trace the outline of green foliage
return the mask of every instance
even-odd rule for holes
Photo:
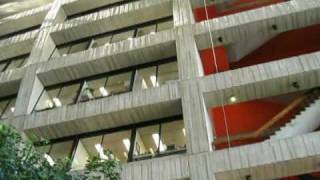
[[[53,166],[51,166],[43,156],[43,155],[37,152],[30,141],[24,140],[18,132],[13,128],[4,124],[0,124],[0,179],[4,179],[9,180],[13,179],[16,180],[28,180],[33,179],[38,180],[45,180],[49,179],[56,180],[66,180],[71,179],[71,176],[66,173],[70,170],[66,166],[70,161],[66,160],[62,160],[58,163]]]
[[[37,180],[61,180],[82,179],[80,180],[89,179],[98,179],[91,176],[95,172],[103,174],[108,180],[120,180],[121,166],[120,161],[116,159],[110,150],[105,150],[104,152],[108,160],[102,160],[98,157],[94,157],[89,160],[84,174],[75,176],[70,175],[71,160],[68,158],[57,160],[53,166],[51,166],[41,153],[36,151],[31,141],[23,139],[19,133],[12,127],[0,123],[0,180],[28,180],[32,179]]]
[[[98,157],[96,156],[92,158],[89,160],[87,166],[86,164],[87,174],[91,172],[98,172],[105,175],[105,177],[108,177],[109,179],[110,180],[120,180],[120,176],[121,170],[122,170],[120,161],[117,159],[115,157],[112,152],[113,151],[108,150],[104,150],[104,153],[107,158],[107,160],[102,160]]]

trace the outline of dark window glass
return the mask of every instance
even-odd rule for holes
[[[16,98],[14,97],[10,98],[5,98],[1,100],[0,101],[0,119],[12,118],[14,115],[15,110],[15,106]]]

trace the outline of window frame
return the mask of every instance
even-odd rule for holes
[[[150,126],[158,125],[160,126],[159,131],[159,142],[161,138],[161,125],[167,123],[181,121],[184,123],[183,114],[178,114],[180,115],[176,115],[164,118],[156,119],[139,123],[114,128],[106,129],[90,132],[60,138],[56,139],[52,139],[49,144],[45,141],[41,141],[35,142],[33,143],[35,147],[39,147],[43,146],[50,145],[50,147],[48,153],[50,153],[51,149],[54,144],[63,142],[72,141],[73,144],[72,149],[68,157],[73,161],[75,153],[76,153],[77,147],[78,144],[81,139],[93,137],[102,136],[101,140],[101,144],[103,142],[104,138],[104,136],[115,133],[125,131],[131,131],[130,142],[130,146],[128,154],[127,163],[136,161],[145,160],[145,159],[134,160],[133,157],[133,153],[135,145],[136,133],[139,128],[142,128]],[[177,154],[186,153],[187,149],[186,148],[179,151],[166,153],[157,153],[153,156],[150,158],[156,158],[171,155]]]
[[[5,113],[9,107],[9,106],[13,99],[15,99],[15,102],[17,98],[17,94],[13,94],[13,95],[6,96],[4,97],[0,97],[0,101],[4,101],[8,100],[8,101],[5,106],[5,108],[1,111],[0,112],[0,121],[8,118],[2,118]]]
[[[177,62],[177,56],[173,56],[171,57],[147,63],[134,66],[104,73],[99,74],[87,77],[61,83],[45,87],[40,94],[33,108],[33,112],[40,112],[52,109],[54,109],[54,107],[40,110],[36,110],[36,108],[44,92],[47,91],[54,89],[59,89],[59,93],[57,94],[60,94],[60,92],[63,87],[79,83],[80,87],[76,93],[74,102],[68,105],[71,105],[84,102],[88,102],[90,100],[86,101],[78,101],[81,91],[82,88],[85,82],[88,81],[106,77],[106,84],[107,84],[109,77],[125,73],[131,72],[130,83],[128,91],[120,92],[111,94],[111,96],[113,95],[117,95],[125,93],[132,92],[133,90],[136,72],[137,70],[142,69],[153,66],[157,66],[156,77],[156,83],[158,80],[158,72],[159,68],[158,67],[163,64],[174,62]],[[103,96],[99,97],[95,97],[91,100],[93,100],[110,97],[108,96],[105,97]]]
[[[87,50],[91,48],[92,41],[93,41],[98,38],[102,38],[106,36],[111,36],[109,44],[112,44],[113,42],[114,35],[120,34],[129,31],[134,31],[133,33],[133,37],[131,38],[136,38],[138,37],[137,34],[138,29],[152,25],[156,25],[155,32],[158,32],[158,24],[169,21],[173,21],[173,15],[169,15],[171,16],[168,16],[160,18],[143,23],[133,25],[123,28],[112,31],[107,32],[95,35],[92,36],[79,39],[69,42],[64,43],[57,45],[56,46],[56,47],[51,54],[49,60],[52,60],[58,58],[53,56],[54,52],[59,50],[60,49],[68,47],[68,53],[66,54],[69,54],[70,50],[73,45],[79,44],[87,41],[89,45],[88,46],[85,50]],[[93,47],[95,48],[102,47],[100,46],[96,46],[98,47]],[[62,56],[63,55],[59,56],[62,57]],[[120,42],[122,41],[117,41]]]
[[[13,62],[18,59],[22,59],[22,58],[24,59],[20,65],[18,66],[20,67],[16,67],[12,69],[18,69],[22,67],[23,67],[23,66],[26,62],[24,61],[27,61],[29,57],[30,54],[28,53],[26,54],[25,54],[13,57],[3,60],[0,61],[1,65],[2,63],[6,65],[3,68],[3,69],[0,70],[0,74],[1,72],[5,72],[9,69],[8,68],[12,62],[13,64]]]

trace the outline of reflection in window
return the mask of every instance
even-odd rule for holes
[[[14,95],[14,97],[12,96],[13,97],[9,97],[1,98],[0,101],[0,119],[12,118],[14,115],[15,109],[15,105],[16,99]]]
[[[73,141],[68,141],[66,142],[56,143],[52,145],[50,150],[49,153],[49,154],[54,161],[59,160],[57,159],[62,159],[66,157],[70,157],[72,150]]]

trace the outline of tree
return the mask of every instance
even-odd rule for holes
[[[28,180],[32,179],[37,180],[58,180],[81,179],[89,179],[90,174],[93,172],[98,172],[103,174],[108,180],[119,180],[120,178],[121,165],[119,160],[115,159],[111,151],[105,151],[105,152],[109,160],[101,160],[97,157],[94,157],[88,161],[87,168],[84,175],[75,176],[71,176],[69,172],[71,163],[70,159],[66,158],[57,160],[52,167],[43,155],[35,150],[32,141],[23,139],[22,137],[13,127],[0,123],[0,180],[4,179],[9,180],[13,179],[16,180]]]

